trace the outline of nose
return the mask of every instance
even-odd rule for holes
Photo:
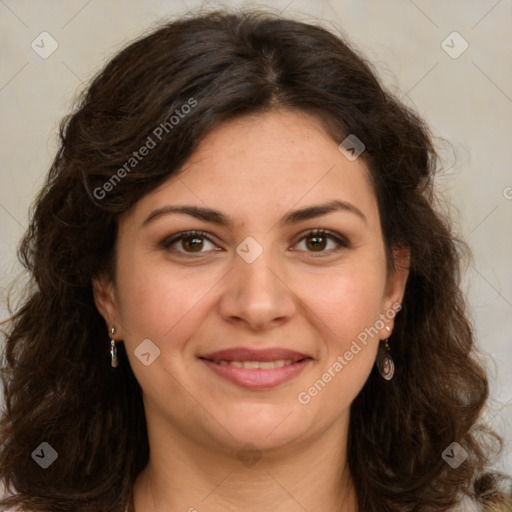
[[[287,282],[283,261],[270,250],[265,249],[254,261],[248,262],[235,253],[232,270],[225,276],[225,288],[220,300],[220,312],[225,320],[231,323],[245,324],[252,330],[257,331],[271,328],[275,325],[280,325],[292,317],[296,309],[297,299],[292,289],[291,283]]]

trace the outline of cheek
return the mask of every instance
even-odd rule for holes
[[[208,291],[214,286],[215,281],[205,273],[201,274],[198,269],[175,269],[165,262],[156,263],[146,256],[125,252],[123,257],[119,257],[117,274],[119,307],[125,333],[125,344],[135,345],[147,337],[152,340],[159,346],[165,344],[166,340],[173,339],[175,343],[187,336],[187,326],[193,325],[194,310]]]
[[[385,268],[380,262],[361,258],[357,264],[349,265],[319,279],[312,280],[312,285],[303,287],[301,294],[309,310],[314,313],[315,325],[319,326],[323,340],[320,357],[322,362],[318,369],[319,384],[311,390],[313,394],[321,389],[324,384],[329,388],[322,400],[346,401],[345,406],[355,397],[364,384],[373,366],[379,344],[378,323],[380,316],[385,283]]]
[[[316,415],[333,419],[342,411],[346,410],[361,390],[368,378],[374,364],[379,344],[379,337],[375,325],[379,318],[383,283],[379,275],[368,272],[365,276],[345,274],[328,280],[320,287],[310,290],[311,298],[308,305],[322,321],[315,324],[322,325],[322,334],[323,341],[319,364],[315,375],[297,397],[300,404],[307,404]]]
[[[329,334],[326,339],[331,339],[335,343],[343,345],[347,340],[351,340],[366,328],[373,326],[378,319],[381,312],[382,301],[385,285],[385,276],[380,264],[365,264],[362,260],[359,265],[345,266],[311,280],[306,284],[301,286],[300,296],[307,306],[323,321],[326,332]]]

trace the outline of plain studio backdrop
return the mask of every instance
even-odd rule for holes
[[[512,125],[512,30],[512,0],[451,0],[388,0],[384,1],[330,0],[286,0],[263,3],[233,2],[220,3],[189,0],[125,0],[105,2],[94,0],[41,1],[35,0],[0,0],[0,161],[0,320],[7,317],[5,298],[8,285],[22,271],[16,259],[16,246],[27,225],[29,206],[41,185],[55,153],[59,120],[70,110],[74,98],[109,58],[134,38],[145,33],[157,22],[175,17],[201,5],[205,7],[247,5],[272,8],[275,12],[305,20],[321,22],[326,28],[342,33],[375,64],[378,73],[388,87],[426,119],[438,140],[445,167],[435,182],[452,203],[458,233],[466,239],[475,257],[465,272],[464,280],[479,345],[487,352],[492,398],[485,415],[505,438],[507,444],[499,465],[512,474],[512,451],[509,444],[512,436],[512,259],[512,176],[510,160]]]

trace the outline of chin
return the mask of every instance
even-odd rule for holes
[[[290,409],[285,411],[280,408],[277,412],[274,408],[259,404],[254,407],[245,407],[232,414],[225,415],[226,421],[221,422],[229,434],[222,429],[222,434],[227,443],[238,449],[246,444],[251,443],[261,450],[268,450],[280,448],[301,437],[307,435],[304,422],[297,423],[297,414]]]

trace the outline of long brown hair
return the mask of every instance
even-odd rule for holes
[[[117,219],[139,199],[178,171],[200,142],[214,128],[227,119],[284,106],[317,115],[337,144],[353,133],[366,145],[362,157],[369,165],[378,203],[388,260],[393,247],[404,246],[411,250],[410,272],[403,303],[390,343],[398,371],[391,383],[384,382],[374,370],[352,405],[347,454],[362,511],[445,511],[466,495],[488,505],[505,503],[492,473],[484,473],[494,448],[477,422],[489,391],[485,372],[474,356],[474,339],[460,286],[461,261],[468,248],[453,235],[448,218],[437,210],[432,178],[439,164],[428,129],[422,120],[381,87],[370,65],[340,37],[318,26],[255,11],[216,11],[169,22],[121,50],[94,79],[77,103],[75,111],[61,122],[61,143],[43,187],[31,209],[31,223],[19,247],[19,257],[31,276],[25,295],[7,324],[2,376],[6,404],[0,422],[0,477],[14,494],[0,504],[21,506],[34,511],[122,511],[137,476],[147,463],[149,451],[141,390],[128,363],[123,344],[119,344],[120,367],[113,369],[109,366],[108,332],[93,302],[92,279],[102,273],[114,278]],[[30,454],[46,441],[59,455],[46,470],[36,464]],[[453,441],[465,449],[469,457],[457,468],[450,467],[441,456]],[[145,157],[127,165],[134,152],[150,141],[157,143]],[[177,118],[185,103],[192,107]]]

